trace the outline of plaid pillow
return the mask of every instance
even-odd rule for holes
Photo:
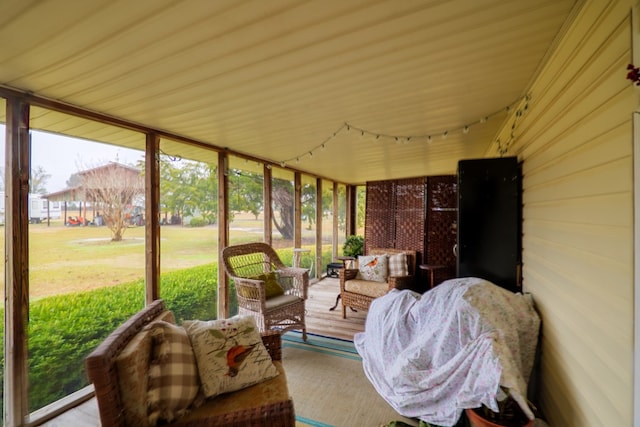
[[[149,368],[148,405],[149,425],[156,425],[162,421],[170,422],[186,413],[188,409],[194,401],[199,391],[199,377],[195,357],[188,337],[184,329],[168,322],[156,321],[147,326],[150,331],[152,342],[151,364]]]
[[[232,318],[207,321],[192,320],[182,322],[192,343],[202,384],[202,389],[205,396],[210,397],[223,393],[239,390],[277,376],[278,372],[274,365],[270,356],[263,343],[255,322],[254,318],[250,316],[237,316]]]
[[[389,276],[394,277],[403,276],[407,276],[409,275],[407,263],[407,257],[406,253],[399,253],[397,254],[389,255],[388,260]]]
[[[129,342],[115,360],[119,386],[125,421],[126,425],[141,427],[148,427],[148,420],[148,376],[149,366],[151,358],[152,343],[150,330],[146,329],[135,335]],[[176,319],[171,311],[165,311],[155,318],[174,324]]]

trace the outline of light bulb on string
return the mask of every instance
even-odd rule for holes
[[[299,163],[301,159],[308,154],[311,158],[317,149],[324,150],[326,146],[332,139],[337,137],[342,131],[351,132],[352,128],[357,133],[359,138],[363,139],[366,134],[370,135],[374,141],[387,140],[392,140],[399,144],[407,144],[416,139],[422,141],[426,140],[427,143],[432,144],[434,135],[440,135],[442,139],[446,139],[451,131],[455,133],[459,131],[463,134],[469,134],[472,125],[486,123],[492,117],[503,111],[510,113],[514,110],[516,103],[523,103],[522,107],[516,110],[515,118],[516,122],[527,110],[531,96],[528,94],[515,102],[492,113],[484,116],[478,120],[462,126],[448,129],[441,133],[437,132],[433,132],[429,134],[404,136],[373,132],[353,125],[349,122],[345,122],[320,144],[311,150],[298,155],[298,156],[283,160],[283,162],[290,162],[294,161]],[[517,123],[513,125],[517,126]]]

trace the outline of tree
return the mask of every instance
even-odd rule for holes
[[[277,178],[274,178],[272,189],[273,209],[274,213],[273,218],[273,223],[276,228],[281,234],[285,240],[292,240],[294,236],[294,199],[293,184],[291,181]],[[274,214],[279,212],[279,218]]]
[[[208,224],[216,223],[217,219],[218,200],[216,196],[218,184],[217,173],[217,167],[206,163],[186,160],[182,159],[179,163],[167,156],[160,156],[160,200],[161,208],[164,212],[180,218],[189,215],[197,214],[202,216]]]
[[[316,212],[317,208],[316,203],[316,189],[315,185],[307,184],[303,184],[301,192],[301,200],[302,220],[308,223],[307,229],[311,230],[313,226],[316,222]]]
[[[77,174],[81,177],[82,186],[85,192],[86,200],[93,202],[98,209],[102,211],[105,223],[112,233],[112,241],[121,241],[124,234],[134,212],[135,203],[144,195],[144,181],[139,169],[113,162],[106,165],[86,170]]]
[[[263,211],[264,206],[263,187],[264,179],[263,175],[241,170],[233,169],[230,171],[229,184],[229,191],[230,195],[229,202],[231,212],[250,212],[257,218],[259,214]]]
[[[31,170],[30,182],[29,180],[30,190],[28,192],[38,194],[47,194],[46,184],[51,175],[47,173],[42,166],[38,166]]]
[[[76,173],[70,175],[69,179],[66,182],[66,187],[69,188],[74,188],[79,186],[82,184],[82,180],[81,176]]]

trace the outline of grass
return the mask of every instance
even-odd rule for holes
[[[29,229],[29,263],[30,297],[34,299],[57,294],[78,292],[130,282],[145,277],[145,254],[144,227],[134,227],[127,229],[122,242],[111,242],[109,229],[105,227],[67,227],[52,222],[51,226],[44,224],[30,224]],[[178,226],[162,226],[161,231],[161,272],[173,271],[216,261],[218,228],[213,226],[195,228]],[[4,246],[4,234],[0,232],[0,241]],[[4,265],[0,265],[1,275],[4,277]],[[0,292],[4,292],[4,286]]]
[[[29,291],[31,301],[48,296],[80,292],[127,283],[144,278],[145,272],[145,227],[132,227],[127,229],[122,242],[112,242],[110,230],[106,226],[66,227],[58,219],[49,225],[45,223],[29,225]],[[218,247],[218,226],[194,227],[173,225],[161,227],[161,273],[183,269],[217,261]],[[230,227],[230,239],[233,243],[263,240],[262,219],[257,220],[251,215],[237,215]],[[313,241],[314,231],[303,230],[304,247],[309,247],[306,241]],[[294,243],[285,241],[275,241],[274,248],[291,248]],[[0,243],[4,248],[4,233],[0,233]],[[4,278],[4,262],[0,266],[0,275]],[[4,299],[4,285],[0,289],[0,296]],[[307,266],[311,260],[304,259],[302,265]]]

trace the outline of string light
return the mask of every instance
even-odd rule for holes
[[[403,136],[399,135],[394,135],[371,131],[366,129],[357,127],[350,123],[345,122],[328,137],[324,139],[321,143],[302,154],[286,159],[279,161],[280,165],[284,168],[287,164],[294,161],[298,164],[307,154],[311,159],[317,150],[324,150],[327,144],[342,132],[350,133],[353,129],[361,139],[370,136],[376,141],[385,140],[391,140],[398,144],[402,143],[407,144],[414,141],[425,140],[430,144],[434,141],[432,135],[440,134],[444,140],[452,133],[457,133],[468,134],[473,126],[484,124],[492,117],[505,112],[510,113],[513,107],[524,100],[525,104],[522,108],[517,110],[512,129],[512,136],[517,121],[528,108],[528,102],[531,96],[527,95],[509,105],[493,113],[482,117],[474,122],[468,123],[458,128],[453,128],[438,132],[429,132],[428,134]],[[500,140],[495,141],[500,147]]]
[[[530,99],[530,95],[526,95],[521,102],[524,101],[522,108],[518,108],[513,116],[513,121],[510,128],[509,138],[504,142],[502,142],[500,137],[497,137],[495,142],[497,146],[497,152],[502,156],[508,152],[509,148],[516,139],[515,132],[519,121],[524,114],[528,108],[528,103]]]

